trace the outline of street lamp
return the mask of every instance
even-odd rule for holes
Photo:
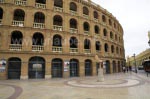
[[[149,39],[148,43],[150,47],[150,31],[148,31],[148,35]]]
[[[137,69],[136,64],[135,54],[133,54],[134,60],[135,72],[136,73],[137,73]]]

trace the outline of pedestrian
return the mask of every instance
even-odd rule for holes
[[[123,67],[123,71],[125,74],[125,69],[126,69],[124,65]]]
[[[128,67],[126,67],[126,70],[128,74]]]

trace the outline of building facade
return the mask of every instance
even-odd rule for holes
[[[122,67],[125,63],[124,46],[123,35],[123,31],[122,27],[116,18],[110,13],[105,9],[89,0],[0,0],[0,59],[6,61],[6,65],[1,63],[1,68],[3,65],[5,69],[0,71],[0,79],[23,79],[46,78],[69,77],[92,76],[97,75],[97,69],[98,67],[95,59],[95,55],[98,55],[100,59],[105,60],[105,66],[104,68],[107,74],[120,72],[122,71]]]

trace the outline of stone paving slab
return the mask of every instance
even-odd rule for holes
[[[20,91],[18,91],[19,96],[13,98],[15,99],[150,99],[150,93],[149,95],[150,89],[150,83],[148,82],[150,78],[143,77],[143,75],[137,74],[131,73],[133,74],[127,73],[126,74],[120,73],[122,74],[115,73],[117,74],[105,75],[105,80],[112,80],[112,85],[118,85],[115,83],[119,83],[119,81],[115,81],[114,79],[118,79],[127,80],[125,79],[140,81],[146,82],[139,85],[130,87],[112,88],[106,88],[108,89],[102,88],[89,88],[75,87],[67,85],[66,82],[74,80],[76,81],[77,80],[81,81],[81,83],[86,83],[84,82],[88,79],[95,79],[96,81],[96,77],[86,77],[62,79],[52,79],[46,80],[42,79],[36,80],[4,80],[0,81],[0,99],[6,99],[16,92],[17,90],[20,90]],[[107,83],[105,84],[111,85],[111,83],[110,81]],[[19,87],[15,89],[14,86]],[[22,90],[22,93],[20,89],[18,88],[21,88]],[[13,86],[6,86],[8,85],[12,85]],[[3,84],[7,84],[7,85],[3,85]],[[8,99],[14,99],[12,98],[10,98]]]

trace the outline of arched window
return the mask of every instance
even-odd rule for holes
[[[105,22],[106,22],[106,18],[105,15],[102,15],[102,21]]]
[[[53,46],[62,47],[62,37],[59,35],[54,35],[53,38]]]
[[[110,18],[109,21],[109,25],[112,26],[112,22]]]
[[[77,41],[76,37],[71,37],[70,40],[70,48],[78,48],[78,39]]]
[[[77,29],[77,21],[74,19],[70,19],[70,28],[74,28]]]
[[[114,28],[116,28],[116,23],[114,23]]]
[[[89,23],[88,22],[84,22],[83,26],[84,24],[83,28],[84,26],[84,31],[89,31],[90,29]]]
[[[100,51],[100,46],[101,46],[99,41],[96,41],[95,45],[96,49],[96,51]]]
[[[36,3],[46,4],[46,0],[36,0]]]
[[[42,45],[43,47],[44,43],[44,38],[42,33],[37,32],[35,33],[34,34],[32,38],[32,45]]]
[[[111,53],[114,53],[114,46],[112,44],[111,49]]]
[[[37,23],[45,23],[45,15],[41,12],[36,12],[34,16],[34,22]]]
[[[106,36],[107,36],[107,31],[104,27],[103,31],[103,35]]]
[[[90,49],[90,40],[86,39],[84,41],[84,49]]]
[[[71,2],[70,5],[70,10],[73,11],[77,11],[77,5],[73,2]]]
[[[113,34],[114,33],[110,32],[110,38],[113,39]]]
[[[97,25],[95,25],[94,29],[96,34],[99,34],[99,26]]]
[[[3,19],[3,10],[4,9],[0,8],[0,22],[1,24],[1,20]]]
[[[25,13],[24,11],[20,9],[16,9],[14,12],[14,15],[13,20],[18,21],[24,21]]]
[[[94,18],[97,19],[98,19],[98,15],[97,11],[94,11]]]
[[[119,54],[119,50],[117,46],[116,49],[116,53]]]
[[[11,44],[22,44],[23,36],[21,32],[19,31],[13,31],[11,34]]]
[[[63,8],[63,0],[54,0],[54,6],[58,7]]]
[[[117,34],[115,34],[115,39],[117,42],[118,39]]]
[[[62,26],[63,25],[63,21],[61,16],[57,15],[56,14],[53,18],[53,25],[55,25]]]
[[[109,50],[108,44],[106,42],[104,46],[105,52],[108,52]]]
[[[88,8],[84,6],[83,9],[83,14],[88,15],[89,15],[89,12]]]

